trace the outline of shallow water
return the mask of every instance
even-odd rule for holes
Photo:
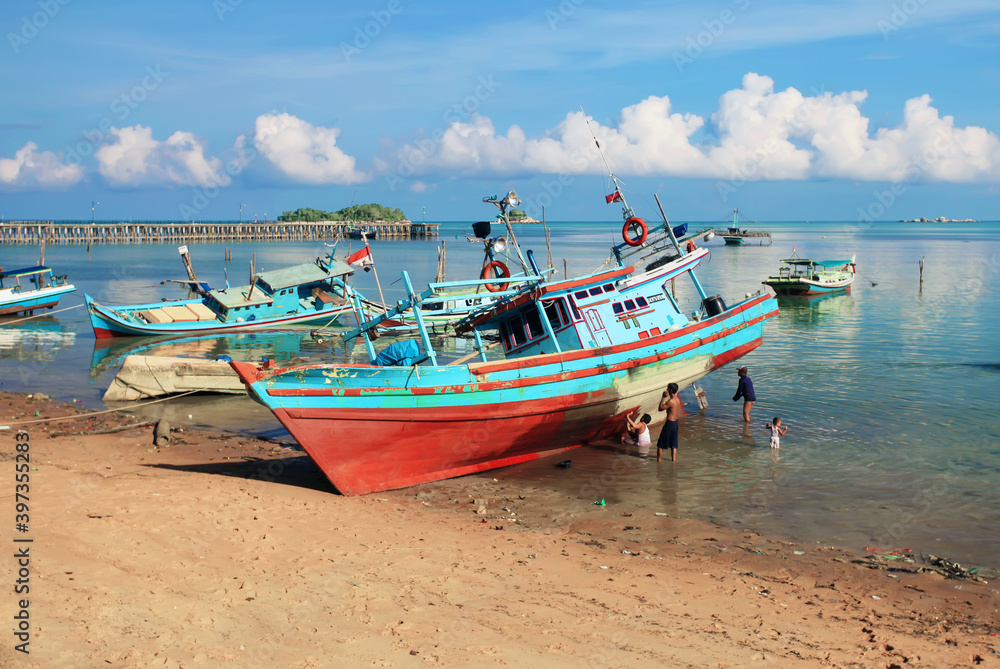
[[[731,402],[737,379],[733,365],[702,380],[711,407],[701,416],[689,391],[683,394],[692,414],[683,421],[678,464],[658,463],[617,452],[615,444],[578,449],[565,456],[504,469],[502,476],[564,489],[568,494],[641,504],[666,513],[703,518],[845,546],[911,547],[966,561],[999,565],[1000,539],[993,530],[1000,522],[1000,427],[1000,351],[995,344],[1000,318],[995,287],[1000,266],[1000,224],[877,224],[865,230],[850,223],[761,223],[754,228],[773,232],[773,246],[731,248],[713,240],[710,260],[697,271],[707,291],[731,302],[762,287],[761,283],[795,247],[799,256],[826,259],[856,256],[861,275],[850,293],[811,300],[781,299],[781,314],[767,325],[764,346],[745,357],[758,397],[750,427],[741,423],[739,403]],[[39,391],[96,408],[122,357],[136,344],[97,347],[83,308],[76,308],[25,325],[0,324],[0,387],[8,391]],[[84,290],[111,304],[184,296],[176,286],[160,286],[160,279],[185,276],[173,245],[47,248],[45,260],[79,287],[59,308],[80,304]],[[219,285],[246,282],[254,252],[258,269],[274,269],[311,259],[326,251],[320,243],[190,245],[198,278]],[[207,356],[343,359],[360,353],[312,340],[306,332],[176,344],[161,350]],[[245,398],[188,397],[148,408],[182,422],[273,434],[283,432],[270,415]],[[553,223],[553,263],[561,276],[565,257],[571,275],[595,270],[604,262],[620,228],[614,223]],[[387,300],[403,296],[398,270],[406,267],[417,286],[433,278],[437,243],[429,241],[373,242],[373,250]],[[449,280],[477,275],[483,248],[464,239],[467,224],[444,223],[441,239],[446,241]],[[541,226],[516,226],[521,247],[533,249],[540,266],[548,264]],[[37,249],[4,246],[0,266],[30,265],[37,260]],[[770,450],[764,423],[777,414],[789,428],[778,453]],[[677,281],[679,301],[693,310],[695,294],[688,280]],[[377,294],[372,274],[359,273],[353,281],[366,293]],[[918,260],[925,257],[923,286],[918,285]],[[556,469],[555,461],[573,459],[571,469]],[[234,262],[222,263],[226,246],[233,251]]]

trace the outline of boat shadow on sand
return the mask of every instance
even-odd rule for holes
[[[227,477],[272,484],[285,485],[332,494],[340,494],[323,473],[306,454],[294,446],[293,450],[287,450],[288,456],[271,458],[246,456],[238,460],[186,464],[154,463],[143,465],[152,469]]]

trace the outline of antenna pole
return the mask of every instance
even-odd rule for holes
[[[581,105],[581,111],[584,115],[585,121],[594,141],[598,151],[607,170],[610,178],[613,182],[615,186],[615,191],[622,203],[623,207],[623,219],[628,219],[633,215],[633,211],[628,205],[624,195],[621,190],[619,183],[616,177],[613,173],[608,163],[590,123],[589,118]]]

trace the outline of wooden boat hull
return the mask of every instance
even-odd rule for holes
[[[492,362],[450,366],[380,367],[365,365],[317,365],[285,369],[264,369],[247,363],[231,362],[254,399],[268,406],[342,494],[355,495],[402,487],[506,466],[550,455],[621,432],[626,412],[639,408],[661,421],[663,414],[655,411],[661,394],[669,381],[683,387],[761,345],[764,323],[777,314],[777,304],[772,297],[759,296],[736,305],[720,315],[637,342]]]
[[[195,391],[232,394],[243,394],[246,388],[228,364],[207,359],[136,355],[128,355],[102,399],[106,402],[117,401],[133,401],[148,398]]]
[[[57,287],[53,287],[17,293],[8,290],[0,291],[0,315],[12,315],[44,308],[52,308],[56,306],[64,294],[75,291],[75,285],[63,285]]]
[[[324,324],[343,313],[352,311],[350,305],[327,305],[322,309],[274,318],[261,318],[256,320],[230,323],[224,323],[219,320],[164,323],[148,323],[142,324],[129,321],[123,318],[113,309],[94,302],[90,296],[85,296],[92,325],[96,338],[106,338],[123,336],[174,335],[199,334],[222,334],[236,332],[280,328],[297,325]],[[133,309],[143,307],[182,306],[188,304],[202,303],[200,299],[196,299],[129,307]]]
[[[724,236],[723,238],[726,245],[731,245],[738,246],[742,245],[743,241],[742,237],[732,237]]]

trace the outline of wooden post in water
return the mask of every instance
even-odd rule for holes
[[[568,280],[568,272],[567,261],[564,257],[564,278]]]
[[[40,241],[40,258],[39,265],[44,267],[45,263],[45,252],[46,238],[43,234]],[[41,288],[46,287],[46,279],[44,273],[37,276],[39,280],[38,287]]]
[[[919,270],[919,287],[922,291],[922,276],[924,264],[924,257],[922,256],[918,264]]]
[[[187,245],[178,247],[178,251],[182,258],[183,263],[190,280],[195,284],[197,284],[197,279],[192,266],[189,255]],[[195,289],[193,285],[191,289]]]

